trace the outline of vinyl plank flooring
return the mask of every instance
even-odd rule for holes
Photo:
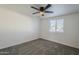
[[[14,46],[3,49],[0,50],[0,55],[79,55],[79,49],[78,49],[64,45],[57,43],[53,42],[43,39],[40,38],[29,42],[28,42]]]

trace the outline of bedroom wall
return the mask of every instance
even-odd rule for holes
[[[5,8],[0,8],[0,49],[4,48],[18,44],[33,40],[39,38],[39,19],[34,17],[21,14],[10,10]]]
[[[64,20],[64,32],[62,33],[57,33],[49,32],[49,20],[55,18],[59,18],[58,17],[54,17],[41,19],[41,32],[40,37],[45,39],[59,43],[63,44],[77,48],[79,48],[79,13],[75,13],[70,15],[59,16],[60,19],[61,18],[65,19]]]

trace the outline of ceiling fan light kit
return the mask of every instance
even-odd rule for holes
[[[44,12],[40,12],[40,15],[43,16],[44,16]]]

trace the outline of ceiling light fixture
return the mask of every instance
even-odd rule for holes
[[[40,15],[43,16],[44,16],[44,12],[40,12]]]

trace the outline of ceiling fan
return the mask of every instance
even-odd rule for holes
[[[43,17],[44,15],[44,13],[53,13],[53,11],[46,11],[50,6],[51,8],[51,4],[49,4],[45,7],[41,7],[37,8],[33,6],[30,7],[32,8],[38,11],[39,12],[35,12],[32,14],[37,14],[38,13],[42,15]]]

